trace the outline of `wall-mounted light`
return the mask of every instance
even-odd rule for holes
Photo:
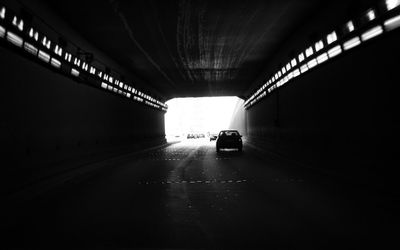
[[[370,21],[371,21],[375,19],[376,17],[375,11],[372,9],[371,9],[367,11],[366,16],[369,22]]]
[[[346,23],[346,29],[350,32],[354,31],[355,30],[354,23],[351,21],[350,21]]]
[[[387,0],[385,1],[387,10],[391,10],[395,8],[400,5],[400,0]]]
[[[361,39],[362,41],[366,41],[383,33],[383,29],[380,25],[375,27],[374,27],[366,31],[361,35]]]
[[[337,40],[337,36],[335,31],[331,32],[331,33],[327,35],[327,43],[330,44],[336,41]]]
[[[0,12],[0,17],[1,19],[5,19],[6,13],[6,9],[3,5],[3,7],[1,7]]]

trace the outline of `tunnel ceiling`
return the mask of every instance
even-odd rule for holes
[[[241,96],[265,69],[267,63],[285,40],[319,5],[317,0],[300,1],[296,0],[276,0],[242,1],[230,0],[222,1],[208,0],[204,1],[180,0],[171,1],[161,0],[128,1],[108,0],[84,1],[65,1],[43,0],[60,16],[89,41],[134,74],[145,83],[156,89],[167,98],[194,96],[208,96],[231,95]]]

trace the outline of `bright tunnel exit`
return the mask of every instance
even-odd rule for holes
[[[218,134],[219,131],[226,129],[233,129],[238,130],[241,134],[245,134],[243,100],[237,97],[199,97],[195,98],[178,98],[172,99],[167,102],[168,106],[168,110],[165,116],[165,130],[167,141],[177,141],[185,139],[191,134],[202,135],[206,138],[213,134]]]

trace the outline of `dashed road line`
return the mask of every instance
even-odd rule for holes
[[[300,183],[304,182],[304,179],[300,178],[297,179],[293,178],[284,178],[282,179],[278,178],[274,178],[276,179],[271,179],[260,181],[250,180],[250,181],[246,179],[232,180],[215,180],[217,179],[209,180],[190,180],[174,181],[170,180],[154,181],[139,181],[138,184],[141,185],[159,185],[184,184],[210,184],[214,183],[221,184],[237,184],[249,182],[268,182],[289,183]]]

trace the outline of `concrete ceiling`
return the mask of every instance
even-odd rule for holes
[[[242,96],[260,74],[264,71],[268,62],[284,41],[303,22],[321,6],[320,1],[314,0],[301,1],[297,0],[226,0],[222,1],[210,0],[153,0],[135,1],[113,0],[79,1],[74,0],[64,1],[44,0],[60,16],[89,41],[129,70],[146,84],[158,90],[166,98],[194,96],[214,96],[227,95]]]

